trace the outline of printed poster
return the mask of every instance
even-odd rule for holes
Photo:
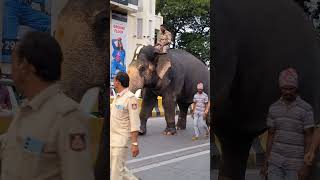
[[[2,63],[11,63],[11,57],[12,51],[16,44],[23,36],[26,32],[31,31],[52,32],[50,31],[51,27],[51,0],[4,0],[3,7],[3,11],[0,11],[2,14],[2,33],[1,50],[0,59]]]
[[[116,12],[112,12],[111,35],[111,48],[110,73],[111,82],[113,79],[118,72],[126,72],[126,62],[127,54],[126,56],[127,44],[127,15],[118,13]]]

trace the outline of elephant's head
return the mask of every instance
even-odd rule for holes
[[[110,25],[109,14],[109,8],[105,0],[69,0],[59,15],[58,18],[54,33],[55,37],[59,42],[62,48],[64,57],[64,61],[62,65],[62,84],[66,94],[78,102],[80,102],[81,99],[86,90],[92,87],[103,85],[108,75],[108,70],[107,61],[109,58],[109,29]]]
[[[64,57],[64,61],[62,65],[61,78],[62,87],[67,95],[75,100],[75,101],[80,102],[85,92],[92,87],[103,86],[107,79],[109,72],[108,64],[109,60],[109,50],[110,18],[109,3],[104,0],[69,0],[59,15],[58,18],[55,29],[55,38],[60,42]],[[105,135],[107,131],[108,127],[107,119],[103,122],[103,129],[101,132],[100,144],[95,169],[95,180],[102,180],[108,178],[107,167],[107,156],[106,152],[108,147],[108,141]],[[109,117],[109,111],[105,114],[105,118]],[[106,109],[109,109],[109,103],[106,103]]]
[[[128,73],[130,78],[130,83],[129,87],[130,91],[135,92],[139,89],[145,87],[154,88],[158,87],[161,82],[162,86],[164,83],[168,83],[168,78],[167,80],[166,74],[172,65],[168,55],[166,54],[160,55],[160,51],[152,46],[144,46],[140,51],[138,55],[136,60],[133,60],[130,64],[128,69]]]

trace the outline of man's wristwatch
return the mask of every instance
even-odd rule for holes
[[[132,142],[132,145],[137,146],[138,146],[138,142]]]

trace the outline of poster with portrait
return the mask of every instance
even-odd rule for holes
[[[0,59],[2,63],[11,63],[11,57],[12,51],[18,41],[22,38],[25,33],[29,31],[33,31],[50,32],[51,26],[51,0],[4,0],[4,2],[2,5],[2,10],[0,15],[2,22],[1,50]]]
[[[126,68],[126,63],[127,53],[126,55],[127,45],[127,16],[126,14],[122,14],[114,11],[112,12],[111,35],[111,44],[110,48],[111,52],[110,67],[110,75],[111,81],[112,81],[114,77],[119,71],[124,72],[126,72],[127,66]]]

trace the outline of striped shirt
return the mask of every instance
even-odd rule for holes
[[[314,122],[313,111],[312,107],[298,96],[295,101],[288,105],[285,104],[282,99],[278,100],[277,102],[270,106],[267,121],[267,125],[271,128],[275,128],[275,133],[272,145],[270,157],[269,162],[285,169],[292,170],[298,170],[303,166],[304,162],[304,129],[314,127]]]
[[[202,94],[196,93],[194,96],[193,102],[195,103],[195,114],[198,114],[202,116],[204,115],[205,107],[206,107],[206,103],[208,103],[208,95],[206,93],[202,92]]]

